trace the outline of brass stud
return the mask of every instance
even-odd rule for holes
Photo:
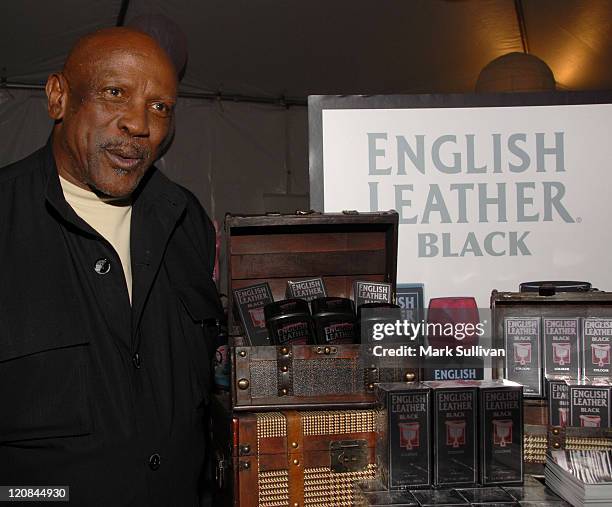
[[[299,507],[299,503],[298,502],[294,502],[293,506],[295,507]]]
[[[298,466],[300,462],[299,461],[298,459],[294,459],[293,462],[294,465]]]
[[[330,347],[325,347],[324,350],[324,354],[329,355],[331,351]]]
[[[250,445],[246,444],[241,447],[242,454],[249,454],[250,452]]]
[[[405,377],[406,381],[410,382],[414,381],[415,377],[416,377],[415,373],[411,372],[407,372],[405,375]]]
[[[559,435],[560,432],[558,428],[553,428],[552,431],[553,435]]]
[[[558,449],[559,449],[561,445],[560,444],[559,442],[554,442],[553,444],[553,448]]]
[[[282,347],[280,350],[281,354],[284,355],[288,355],[289,353],[289,349],[286,347]]]
[[[245,357],[247,356],[247,352],[245,350],[241,350],[239,353],[239,356],[244,358]]]
[[[293,447],[291,448],[297,449],[298,447],[298,443],[296,442],[292,442],[291,446]]]
[[[288,367],[286,366],[282,366],[281,370],[283,371],[281,372],[286,372],[288,371]]]
[[[368,389],[371,390],[373,390],[375,386],[374,385],[373,383],[372,383],[368,385]]]
[[[248,389],[250,384],[248,380],[243,378],[244,379],[240,379],[237,384],[239,388],[239,389],[244,390]]]
[[[284,387],[281,391],[281,392],[283,395],[287,395],[288,394],[288,390],[285,388]]]

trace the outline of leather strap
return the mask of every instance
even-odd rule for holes
[[[293,358],[292,347],[287,346],[277,348],[277,374],[278,396],[293,396],[293,381],[292,360]]]
[[[304,504],[304,457],[303,446],[304,442],[303,435],[302,419],[300,413],[296,411],[288,411],[284,413],[287,423],[287,455],[288,467],[289,489],[289,507],[302,507]]]
[[[238,433],[239,431],[238,453],[234,456],[236,470],[238,490],[237,498],[240,506],[254,506],[259,505],[258,463],[257,448],[258,450],[257,431],[257,422],[255,414],[247,414],[238,417],[239,423]]]

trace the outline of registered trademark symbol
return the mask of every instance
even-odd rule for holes
[[[576,220],[577,223],[581,223],[582,221],[582,217],[577,217]]]

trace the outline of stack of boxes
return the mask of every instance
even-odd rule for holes
[[[363,481],[356,486],[355,505],[360,507],[393,505],[397,507],[464,506],[512,507],[537,505],[542,506],[569,507],[569,505],[538,481],[530,477],[523,477],[523,386],[515,382],[501,380],[395,383],[379,384],[376,389],[379,408],[379,440],[377,446],[377,461],[381,475],[380,480]]]
[[[390,490],[408,490],[433,487],[438,489],[459,488],[472,488],[478,485],[487,486],[506,484],[521,484],[523,480],[522,385],[505,380],[491,381],[468,381],[378,384],[377,397],[381,410],[377,461],[384,485]]]
[[[610,427],[610,406],[612,391],[611,373],[612,319],[588,317],[507,317],[504,321],[504,343],[506,351],[504,374],[505,378],[518,381],[525,386],[524,394],[526,398],[548,399],[548,421],[551,426],[597,427],[604,428]]]

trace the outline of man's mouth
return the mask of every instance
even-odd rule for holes
[[[143,159],[143,157],[140,153],[126,149],[110,148],[106,148],[105,153],[110,160],[113,166],[128,171],[137,167]]]

